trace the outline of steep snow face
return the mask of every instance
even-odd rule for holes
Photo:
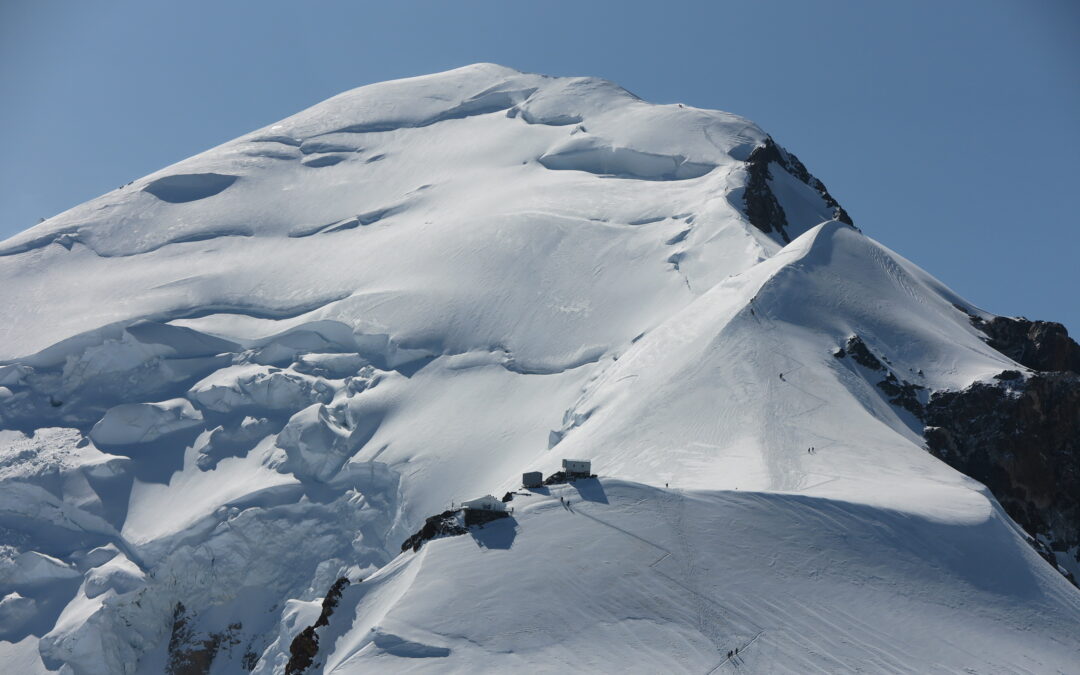
[[[640,340],[602,371],[568,412],[560,436],[559,454],[592,456],[616,475],[654,484],[659,477],[685,487],[807,492],[908,510],[934,509],[937,502],[911,498],[913,490],[928,490],[950,499],[984,501],[968,490],[942,490],[944,485],[963,485],[967,480],[922,452],[921,425],[910,412],[891,404],[876,385],[881,376],[859,364],[835,358],[852,334],[861,336],[875,353],[886,355],[891,369],[925,391],[960,387],[1008,368],[1013,363],[978,339],[965,315],[952,305],[959,300],[921,270],[850,228],[834,221],[812,229],[772,258],[717,285]]]
[[[555,671],[604,667],[656,671],[734,667],[726,649],[747,647],[738,667],[926,670],[931,665],[1049,669],[1080,659],[1076,592],[1034,555],[985,489],[925,453],[915,402],[1019,366],[984,343],[969,321],[970,306],[917,267],[860,234],[818,180],[752,123],[726,113],[647,103],[609,82],[588,78],[550,78],[482,64],[440,74],[362,87],[114,191],[0,243],[0,658],[26,672],[286,672],[294,638],[317,621],[327,589],[342,576],[353,579],[329,625],[318,627],[322,671],[501,668],[528,653]],[[515,489],[524,470],[554,471],[563,457],[591,458],[595,472],[620,480],[515,499],[515,519],[398,557],[400,543],[451,503]],[[515,632],[493,632],[494,608],[539,607]],[[594,502],[569,527],[549,495]],[[905,656],[958,622],[965,630],[917,659]],[[477,589],[493,613],[469,614],[467,588]],[[782,566],[810,550],[833,563]],[[904,604],[895,621],[881,619],[879,604]],[[551,587],[590,602],[550,602]],[[740,597],[724,600],[720,586],[744,582]],[[591,516],[621,534],[598,537]],[[723,524],[742,519],[737,546]],[[928,578],[941,602],[925,601]],[[981,561],[1007,566],[1003,577]]]

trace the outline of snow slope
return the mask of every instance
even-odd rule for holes
[[[877,386],[884,375],[838,353],[855,336],[918,396],[988,378],[1016,364],[981,341],[963,310],[979,312],[917,267],[834,218],[834,205],[796,170],[768,163],[766,185],[787,226],[764,232],[746,215],[757,149],[771,142],[756,125],[727,113],[647,103],[609,82],[588,78],[548,78],[481,63],[450,72],[362,87],[90,201],[0,244],[0,660],[21,672],[123,673],[171,671],[283,673],[293,638],[317,619],[326,590],[343,574],[353,580],[320,638],[318,672],[495,670],[514,664],[544,671],[717,672],[736,667],[757,672],[878,671],[1070,672],[1080,659],[1080,594],[1035,554],[987,490],[926,453],[920,423]],[[563,457],[588,457],[603,480],[514,499],[514,518],[398,556],[401,542],[450,503],[516,488],[525,469],[552,472]]]
[[[514,522],[495,522],[469,536],[432,541],[417,554],[407,554],[346,594],[334,617],[342,616],[324,672],[343,673],[402,669],[410,672],[493,671],[510,667],[542,672],[850,672],[1066,672],[1076,665],[1075,616],[1080,604],[1076,594],[1061,594],[1062,579],[1043,563],[996,508],[944,521],[842,501],[802,495],[735,491],[686,491],[606,479],[556,487],[547,494],[515,498]],[[729,659],[725,654],[738,646],[741,656]],[[994,555],[995,565],[985,565],[985,554]],[[556,498],[570,498],[569,508]]]

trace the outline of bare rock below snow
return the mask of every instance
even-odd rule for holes
[[[293,640],[290,645],[290,657],[285,668],[286,675],[300,675],[308,670],[313,663],[319,651],[319,637],[317,632],[318,628],[329,625],[329,620],[338,604],[344,591],[350,584],[350,580],[346,577],[341,577],[335,581],[327,593],[323,600],[320,614],[315,623],[303,629]]]
[[[1007,371],[994,383],[977,382],[963,391],[934,393],[927,407],[925,437],[930,451],[951,466],[986,485],[1006,510],[1027,532],[1045,542],[1056,553],[1056,562],[1074,574],[1080,571],[1080,376],[1066,372],[1036,373],[1023,380],[1015,371]]]
[[[417,553],[425,542],[439,537],[460,535],[468,533],[472,527],[481,527],[486,523],[511,517],[509,512],[501,511],[474,509],[452,509],[427,518],[423,527],[403,542],[401,546],[402,553],[410,549]]]
[[[986,335],[989,345],[1020,364],[1037,371],[1068,371],[1080,375],[1080,345],[1069,336],[1066,328],[1060,322],[1034,321],[1023,318],[996,316],[988,321],[965,311],[969,316],[973,325]]]
[[[426,518],[424,526],[417,532],[412,535],[401,544],[401,552],[411,549],[415,552],[419,551],[424,542],[443,536],[454,536],[467,533],[467,529],[462,522],[461,509],[446,510],[439,514]]]
[[[869,370],[881,373],[883,378],[874,383],[891,404],[906,410],[920,420],[924,418],[924,408],[921,398],[925,390],[923,386],[907,381],[898,376],[893,368],[884,361],[873,354],[860,336],[854,335],[847,340],[844,347],[838,349],[832,354],[839,359],[849,357],[861,366]]]
[[[208,675],[216,657],[222,648],[230,648],[239,644],[236,634],[241,630],[242,624],[238,622],[232,624],[224,631],[212,633],[206,636],[197,635],[192,626],[192,619],[184,605],[178,601],[174,608],[172,628],[168,645],[168,660],[166,664],[166,675]]]
[[[772,181],[780,176],[774,176],[772,171],[782,171],[814,190],[832,212],[832,218],[853,227],[852,219],[827,190],[821,181],[813,177],[798,158],[777,145],[769,136],[765,141],[751,152],[746,162],[748,178],[743,198],[745,212],[750,223],[766,234],[776,233],[783,242],[789,242],[801,232],[788,232],[789,218],[772,186]]]

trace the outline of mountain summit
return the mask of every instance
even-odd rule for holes
[[[1080,593],[1066,578],[1077,573],[1080,538],[1080,350],[1059,325],[993,316],[967,302],[909,261],[864,236],[820,180],[754,123],[727,113],[646,102],[604,79],[547,77],[481,63],[448,72],[361,87],[125,186],[0,242],[0,661],[17,673],[253,673],[478,672],[517,667],[543,672],[1067,671],[1080,661]],[[564,459],[588,460],[593,477],[568,480]],[[529,471],[543,472],[547,486],[521,488]]]

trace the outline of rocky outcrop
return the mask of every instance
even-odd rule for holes
[[[885,357],[879,358],[873,354],[862,339],[857,335],[852,335],[843,346],[832,353],[838,359],[850,358],[864,368],[880,373],[884,377],[875,383],[890,403],[911,412],[918,420],[924,419],[924,407],[919,395],[926,390],[920,385],[909,382],[897,376]]]
[[[486,523],[506,518],[510,518],[510,513],[505,511],[492,511],[477,509],[464,509],[463,520],[466,528],[470,528],[476,526],[482,527]]]
[[[424,542],[440,536],[454,536],[467,533],[467,529],[461,522],[459,518],[462,509],[452,509],[427,518],[423,527],[403,542],[401,546],[402,552],[411,549],[417,553]]]
[[[1035,372],[1026,374],[1010,369],[997,375],[994,382],[977,382],[961,392],[936,392],[927,404],[925,438],[929,449],[944,462],[986,485],[1014,520],[1033,536],[1032,546],[1075,583],[1080,572],[1080,348],[1060,323],[996,316],[987,320],[958,305],[992,348]]]
[[[932,395],[926,408],[925,440],[930,451],[951,466],[986,485],[1014,520],[1043,544],[1044,557],[1068,570],[1080,569],[1080,445],[1080,375],[1068,372],[1035,373],[1025,378],[1019,371],[1004,371],[992,383],[978,382],[960,392],[938,392]]]
[[[215,658],[221,649],[234,647],[241,642],[236,636],[243,627],[240,623],[231,623],[225,631],[199,636],[193,626],[193,620],[183,603],[177,602],[174,608],[172,629],[167,649],[167,658],[165,669],[166,675],[205,675],[209,673]]]
[[[324,598],[320,615],[315,623],[305,628],[295,637],[290,645],[290,658],[286,665],[285,675],[300,675],[308,670],[313,664],[319,650],[319,637],[317,632],[318,628],[329,625],[329,620],[338,604],[345,589],[351,584],[347,577],[341,577],[335,581]]]
[[[773,177],[771,167],[777,167],[815,190],[833,212],[833,219],[853,226],[853,222],[848,214],[831,195],[821,181],[811,175],[799,159],[776,144],[771,138],[767,137],[764,143],[753,150],[747,160],[747,184],[744,194],[744,206],[747,217],[754,226],[766,233],[777,233],[785,243],[792,240],[787,230],[788,222],[786,213],[768,183]]]
[[[1078,348],[1060,324],[997,317],[987,322],[969,313],[973,323],[987,334],[987,342],[1028,368],[1054,366],[1057,372],[1002,371],[991,382],[977,382],[961,391],[937,391],[926,397],[926,388],[899,378],[886,357],[876,355],[857,334],[832,353],[837,359],[854,361],[892,404],[908,411],[925,424],[923,434],[929,451],[952,467],[987,486],[1009,515],[1032,536],[1031,546],[1073,581],[1080,570],[1080,371],[1066,369]]]
[[[419,551],[424,542],[443,536],[455,536],[468,533],[471,527],[480,526],[493,521],[510,517],[510,513],[503,511],[491,511],[479,509],[452,509],[427,518],[423,527],[403,542],[400,550],[404,552],[410,549],[415,552]]]
[[[1034,321],[1021,317],[1006,317],[996,316],[987,321],[961,308],[969,317],[973,325],[987,336],[986,341],[992,347],[1020,364],[1037,371],[1067,371],[1080,374],[1080,345],[1069,337],[1067,330],[1062,324],[1054,322]]]

